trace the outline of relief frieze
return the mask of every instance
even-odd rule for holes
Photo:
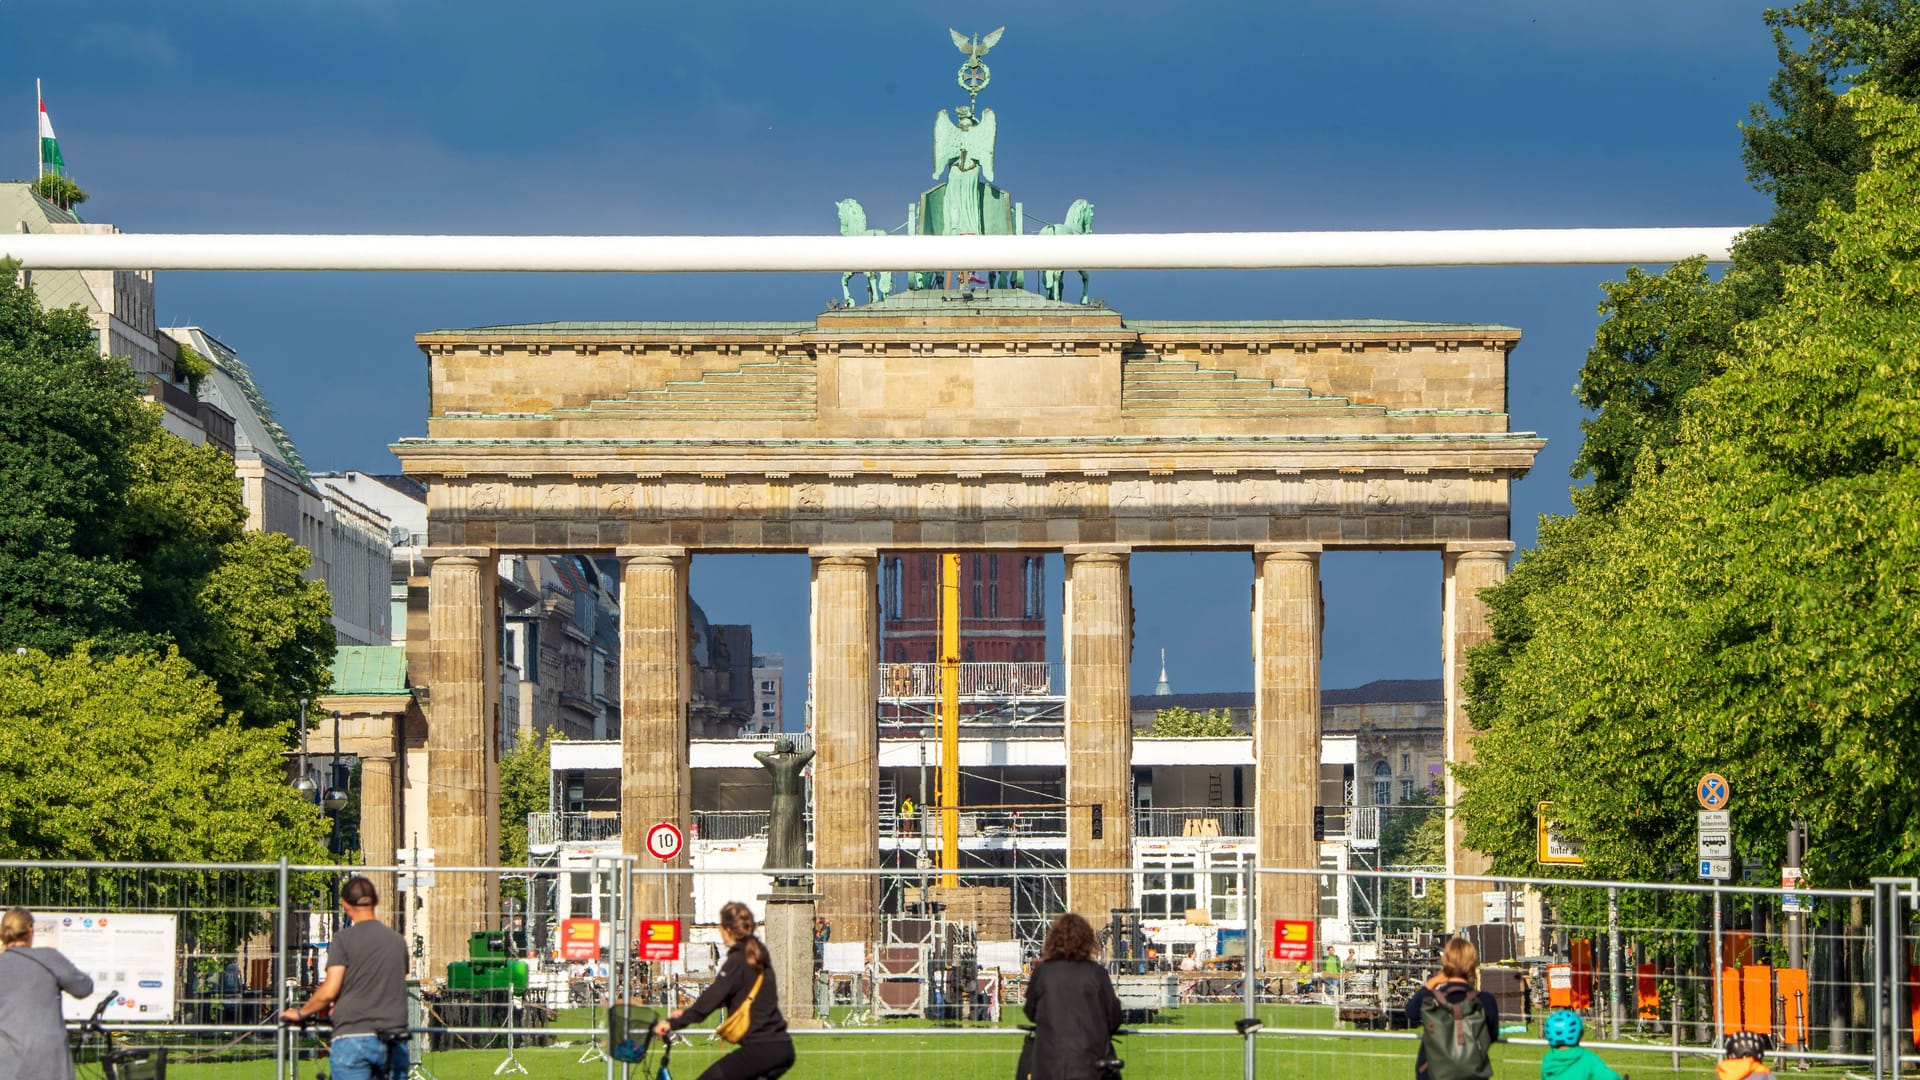
[[[756,476],[639,478],[589,477],[568,481],[487,478],[448,480],[436,495],[435,514],[452,519],[639,520],[682,519],[734,520],[959,521],[1067,520],[1081,518],[1181,519],[1290,518],[1326,514],[1346,516],[1505,515],[1508,508],[1508,479],[1499,474],[1417,473],[1383,469],[1342,475],[1247,470],[1220,475],[1199,471],[1171,474],[1121,473],[1093,478],[1077,475],[955,479],[938,476],[789,479]]]

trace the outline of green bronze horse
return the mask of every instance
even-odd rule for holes
[[[1084,235],[1090,233],[1093,215],[1093,204],[1085,199],[1077,199],[1069,206],[1064,223],[1044,226],[1040,231],[1040,235]],[[1043,274],[1044,295],[1050,300],[1063,300],[1065,270],[1045,270]],[[1081,304],[1087,304],[1090,298],[1088,273],[1084,270],[1078,271],[1082,284]]]
[[[887,230],[868,228],[866,215],[860,203],[853,199],[843,199],[837,203],[841,236],[887,236]],[[869,303],[884,299],[891,293],[893,286],[892,271],[870,271],[849,271],[843,274],[841,282],[843,298],[850,306],[854,301],[849,288],[850,280],[857,274],[865,274]]]

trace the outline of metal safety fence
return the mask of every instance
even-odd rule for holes
[[[1916,883],[1885,880],[1866,890],[1795,890],[1471,877],[1339,867],[1257,869],[1249,852],[1223,839],[1220,852],[1147,850],[1127,869],[1070,871],[1049,865],[769,873],[754,865],[674,870],[588,849],[543,868],[359,868],[381,891],[380,917],[401,932],[410,950],[410,1043],[416,1076],[451,1077],[523,1071],[546,1077],[614,1077],[635,1067],[614,1060],[618,1037],[701,1000],[727,962],[716,918],[723,902],[741,901],[756,917],[800,1056],[792,1076],[833,1075],[848,1080],[1006,1075],[1020,1053],[1027,987],[1052,919],[1071,909],[1088,917],[1128,1020],[1116,1048],[1129,1076],[1366,1078],[1411,1068],[1418,1038],[1407,1002],[1438,969],[1441,948],[1457,932],[1477,944],[1480,986],[1498,1002],[1497,1075],[1538,1074],[1540,1021],[1550,1008],[1576,1008],[1587,1020],[1587,1043],[1621,1072],[1711,1073],[1725,1033],[1761,1033],[1783,1065],[1890,1077],[1915,1069]],[[79,1034],[79,1021],[109,989],[122,995],[104,1016],[117,1044],[165,1051],[173,1078],[310,1077],[326,1070],[324,1028],[285,1029],[271,1017],[307,998],[324,975],[327,943],[340,924],[339,867],[0,862],[0,905],[31,908],[38,933],[95,977],[95,998],[68,1003],[81,1074],[99,1076],[100,1036]],[[722,1051],[706,1019],[674,1051],[674,1068],[695,1076]]]

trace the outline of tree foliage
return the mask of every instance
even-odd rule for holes
[[[521,867],[528,865],[527,819],[530,814],[548,812],[551,802],[550,744],[553,740],[552,729],[544,729],[522,739],[511,749],[501,755],[499,765],[501,825],[500,830],[500,865],[504,867]]]
[[[63,210],[71,210],[75,206],[83,204],[90,198],[89,194],[69,178],[59,173],[44,173],[30,185],[34,193]]]
[[[272,727],[292,718],[299,698],[317,698],[327,684],[334,642],[329,598],[322,583],[305,579],[310,557],[283,536],[245,532],[247,517],[231,458],[214,447],[193,445],[165,431],[124,360],[101,356],[85,315],[77,309],[47,312],[14,279],[14,264],[0,261],[0,645],[63,653],[84,642],[99,654],[129,654],[172,647],[213,679],[227,708],[249,724]]]
[[[1379,808],[1382,816],[1379,844],[1379,864],[1384,869],[1398,867],[1442,867],[1446,864],[1445,810],[1433,793],[1421,793],[1411,800]],[[1389,919],[1423,927],[1440,928],[1444,925],[1445,911],[1444,892],[1437,883],[1421,897],[1415,897],[1409,880],[1387,879],[1381,892],[1382,908]]]
[[[1788,820],[1804,817],[1813,837],[1804,864],[1818,884],[1855,884],[1874,874],[1914,874],[1920,859],[1920,630],[1920,236],[1920,108],[1872,88],[1850,91],[1842,105],[1860,127],[1869,156],[1850,205],[1828,204],[1808,228],[1827,253],[1820,261],[1781,268],[1781,299],[1735,328],[1717,374],[1681,397],[1672,443],[1658,457],[1640,456],[1630,487],[1607,512],[1548,524],[1539,548],[1491,598],[1496,642],[1470,655],[1471,712],[1482,725],[1475,765],[1460,766],[1468,844],[1491,855],[1500,872],[1533,872],[1534,804],[1550,799],[1568,830],[1584,840],[1589,874],[1669,878],[1691,859],[1694,779],[1709,769],[1728,775],[1737,799],[1741,853],[1752,865],[1776,866]]]
[[[1145,734],[1151,737],[1190,738],[1197,737],[1230,737],[1235,735],[1229,709],[1197,711],[1178,706],[1155,710],[1153,723]]]
[[[97,658],[82,648],[56,658],[37,650],[0,654],[0,774],[16,780],[0,784],[0,856],[131,861],[263,861],[285,856],[297,861],[325,861],[325,821],[287,784],[282,753],[286,727],[244,727],[226,711],[213,683],[175,652]]]

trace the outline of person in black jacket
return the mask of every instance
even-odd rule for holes
[[[719,1058],[701,1074],[699,1080],[777,1080],[795,1063],[795,1048],[779,1006],[777,980],[764,944],[754,936],[757,926],[753,914],[742,902],[729,902],[720,910],[719,929],[728,950],[714,982],[686,1010],[677,1010],[655,1025],[654,1035],[661,1038],[700,1021],[724,1003],[730,1013],[753,995],[748,1011],[749,1025],[736,1050]],[[753,989],[756,979],[761,982],[757,992]]]
[[[1500,1018],[1496,998],[1491,993],[1477,989],[1478,950],[1473,942],[1463,937],[1454,937],[1447,942],[1442,952],[1442,969],[1410,998],[1406,1006],[1406,1013],[1414,1029],[1424,1029],[1423,1006],[1427,1000],[1436,1000],[1448,1006],[1462,1005],[1476,996],[1484,1016],[1484,1039],[1480,1051],[1482,1072],[1490,1075],[1491,1063],[1484,1059],[1486,1047],[1499,1039]],[[1416,1061],[1417,1080],[1427,1080],[1429,1073],[1428,1053],[1424,1037]]]
[[[1022,1080],[1096,1080],[1102,1073],[1099,1062],[1112,1057],[1111,1036],[1120,1029],[1124,1014],[1106,968],[1093,958],[1098,947],[1094,932],[1085,918],[1073,912],[1059,916],[1050,928],[1029,981],[1024,1004],[1025,1015],[1035,1024],[1030,1060],[1023,1058]]]

